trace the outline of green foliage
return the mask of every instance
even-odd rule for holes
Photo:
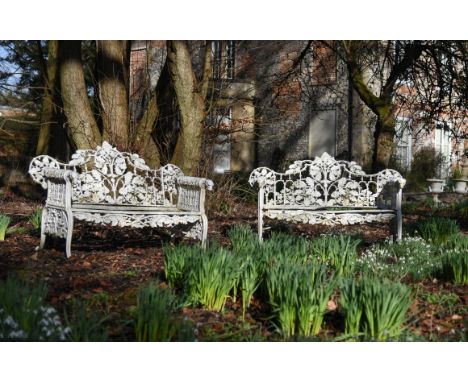
[[[35,212],[30,215],[28,219],[29,223],[33,226],[34,229],[40,229],[41,227],[42,213],[42,209],[38,208],[40,209],[35,210]]]
[[[327,271],[324,266],[308,265],[303,265],[283,263],[273,265],[270,269],[266,281],[269,297],[269,301],[272,307],[279,325],[279,330],[283,337],[288,338],[297,335],[306,337],[319,334],[328,302],[335,286],[335,282],[327,276]]]
[[[452,312],[452,310],[460,300],[457,294],[453,293],[443,293],[439,294],[431,293],[421,294],[422,298],[429,303],[434,305],[441,306],[445,309],[448,309],[448,311]]]
[[[252,298],[260,283],[260,263],[256,261],[253,256],[249,256],[243,260],[241,265],[240,280],[240,287],[242,295],[242,304],[243,318],[245,317],[245,313],[247,309],[250,305]]]
[[[423,239],[419,237],[405,237],[399,242],[395,242],[388,240],[383,243],[378,243],[373,245],[363,253],[361,257],[356,260],[356,267],[361,273],[396,281],[400,281],[409,276],[415,281],[423,280],[432,274],[440,265],[439,257],[435,255],[432,246]]]
[[[263,243],[261,248],[261,252],[263,260],[263,265],[266,269],[276,264],[306,264],[310,259],[310,243],[304,238],[295,236],[280,232],[273,232],[270,238]]]
[[[355,337],[362,334],[360,330],[363,314],[364,306],[363,306],[361,285],[353,279],[351,280],[342,280],[340,287],[340,305],[345,317],[345,323],[344,334],[347,336]]]
[[[239,285],[242,295],[242,304],[243,318],[245,317],[245,313],[251,302],[251,300],[261,281],[262,257],[259,255],[261,248],[258,237],[248,226],[236,225],[227,233],[232,243],[232,249],[235,255],[240,261],[240,274]]]
[[[188,281],[187,290],[189,302],[196,305],[199,304],[208,309],[218,311],[222,310],[229,296],[229,294],[238,283],[239,275],[239,261],[230,253],[223,248],[211,247],[205,251],[201,250],[193,259],[188,277]]]
[[[458,165],[453,171],[452,178],[455,179],[460,179],[462,176],[462,171],[460,167]]]
[[[452,236],[458,234],[460,230],[458,225],[455,220],[439,217],[432,217],[432,218],[416,223],[416,229],[419,235],[425,240],[435,245],[442,245],[446,243]]]
[[[232,249],[236,254],[241,255],[247,254],[248,255],[252,254],[258,250],[259,245],[258,236],[253,232],[249,226],[243,225],[236,225],[228,231],[228,236],[232,245]]]
[[[33,286],[17,279],[13,277],[9,277],[6,281],[0,282],[0,340],[7,341],[65,341],[70,332],[70,328],[63,327],[60,319],[55,309],[44,304],[44,300],[47,292],[45,287],[42,283],[37,283]]]
[[[446,254],[442,258],[442,273],[443,277],[447,280],[453,281],[458,284],[468,284],[468,250],[447,250]]]
[[[330,266],[335,270],[337,276],[346,276],[352,274],[354,270],[355,263],[357,256],[357,248],[361,241],[360,239],[355,239],[347,235],[324,235],[313,240],[311,244],[311,252],[313,259]]]
[[[402,331],[402,326],[406,320],[405,316],[412,302],[410,289],[402,284],[376,280],[371,278],[364,278],[358,281],[354,280],[349,280],[343,283],[341,287],[342,296],[340,302],[345,315],[345,331],[347,334],[358,335],[361,331],[366,337],[379,341],[384,341],[399,336]]]
[[[179,321],[175,319],[174,314],[178,307],[176,298],[170,289],[160,289],[156,283],[152,283],[147,286],[140,288],[137,299],[135,331],[137,341],[169,341],[173,340],[186,341],[193,339],[193,332],[188,321]]]
[[[71,329],[69,333],[68,338],[72,341],[101,342],[109,340],[108,339],[107,331],[105,329],[104,324],[107,318],[102,316],[98,313],[90,308],[89,304],[85,301],[81,300],[73,300],[69,309],[69,312],[65,311],[65,324]]]
[[[6,215],[2,214],[0,214],[0,241],[3,241],[7,232],[8,227],[11,221],[10,217]]]
[[[165,246],[163,250],[165,256],[164,259],[164,266],[165,276],[169,286],[172,288],[183,291],[186,285],[187,275],[191,268],[190,266],[193,258],[203,250],[197,246]]]
[[[423,147],[414,154],[409,173],[406,174],[407,184],[405,190],[410,191],[423,191],[427,190],[427,183],[426,179],[437,177],[440,167],[443,163],[443,156],[431,147]]]

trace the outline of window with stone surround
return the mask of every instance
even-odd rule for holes
[[[213,59],[213,79],[227,79],[229,80],[234,79],[235,71],[235,41],[213,41],[212,45]]]
[[[412,161],[412,130],[411,132],[412,119],[407,117],[397,117],[396,121],[395,148],[395,159],[398,164],[400,168],[409,169]]]
[[[450,130],[451,128],[451,124],[447,122],[436,122],[435,137],[435,148],[438,153],[442,154],[443,158],[443,163],[440,170],[440,177],[444,178],[448,177],[450,171],[451,155],[451,134]]]

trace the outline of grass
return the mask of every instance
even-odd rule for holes
[[[328,265],[335,270],[337,276],[346,276],[353,273],[357,256],[357,248],[362,241],[347,235],[324,235],[312,240],[311,246],[311,253],[314,259],[320,262]]]
[[[157,283],[153,282],[146,286],[140,288],[137,299],[136,315],[135,322],[135,333],[137,341],[152,341],[165,342],[173,340],[186,341],[193,339],[193,332],[188,321],[181,321],[176,319],[174,315],[178,307],[176,297],[170,289],[162,289],[158,287]]]
[[[296,335],[308,337],[317,335],[320,331],[327,305],[335,285],[334,281],[328,277],[326,268],[317,266],[312,264],[307,265],[289,264],[275,264],[270,270],[266,280],[269,297],[269,301],[278,322],[278,330],[286,339]]]
[[[102,342],[108,340],[108,335],[103,323],[107,322],[107,317],[102,317],[97,311],[93,310],[88,302],[83,300],[72,300],[69,310],[64,313],[66,325],[71,329],[68,337],[71,341],[92,342]]]
[[[30,215],[28,219],[29,223],[33,226],[33,228],[37,230],[41,228],[42,213],[42,209],[38,208],[40,209],[37,209]]]
[[[0,241],[4,241],[8,228],[9,225],[11,221],[11,219],[9,216],[2,214],[0,214]]]
[[[249,226],[235,225],[228,233],[229,239],[230,237],[233,252],[240,262],[240,276],[238,285],[234,289],[234,297],[238,288],[241,290],[242,298],[242,316],[245,320],[245,314],[250,305],[253,296],[261,281],[261,270],[262,266],[261,261],[262,257],[259,255],[261,248],[258,238],[250,228]]]
[[[202,251],[198,246],[165,246],[163,250],[164,254],[164,270],[166,279],[170,287],[184,292],[188,272],[189,272],[192,260],[196,255]]]
[[[47,293],[45,286],[40,283],[30,284],[19,280],[10,276],[4,281],[0,282],[0,340],[7,341],[63,341],[69,338],[71,329],[62,325],[62,323],[55,309],[49,306],[45,305],[44,301]]]
[[[355,336],[363,333],[365,337],[371,339],[379,341],[383,341],[398,337],[402,332],[402,326],[406,320],[406,314],[412,302],[411,295],[411,289],[403,284],[377,280],[372,278],[364,278],[358,281],[354,280],[349,280],[343,283],[341,287],[341,297],[340,302],[345,318],[345,334]]]
[[[449,241],[451,237],[458,234],[460,230],[458,225],[456,221],[451,219],[439,217],[432,217],[432,218],[416,223],[416,230],[419,235],[420,236],[427,241],[435,245],[443,245]]]
[[[442,274],[444,279],[446,280],[455,282],[457,284],[468,284],[468,251],[459,251],[453,250],[447,252],[442,258]]]

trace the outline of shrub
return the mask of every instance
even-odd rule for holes
[[[41,228],[42,213],[42,209],[38,208],[40,209],[35,210],[35,212],[30,215],[28,219],[29,223],[34,227],[32,228],[36,229],[36,230]]]
[[[232,289],[238,284],[239,272],[239,261],[231,254],[222,248],[211,247],[204,251],[200,251],[193,259],[188,277],[188,281],[187,292],[190,303],[195,304],[200,304],[205,308],[218,311],[222,310]]]
[[[343,283],[341,287],[341,298],[340,302],[345,316],[345,333],[355,335],[359,334],[361,330],[366,337],[379,341],[386,340],[399,336],[402,331],[402,326],[406,319],[405,316],[412,302],[410,289],[402,284],[376,280],[371,278],[364,278],[359,281],[351,280]]]
[[[411,168],[409,172],[406,176],[408,182],[406,189],[409,191],[423,191],[427,190],[427,183],[426,179],[437,177],[440,169],[443,163],[443,156],[431,147],[423,147],[415,153],[411,164]]]
[[[8,227],[11,221],[10,217],[6,215],[2,214],[0,214],[0,241],[3,241],[7,232]]]
[[[313,265],[281,264],[275,264],[269,271],[266,282],[269,296],[269,301],[273,309],[279,325],[279,330],[282,335],[287,338],[296,335],[307,336],[319,334],[327,304],[334,289],[334,282],[328,278],[326,268]]]
[[[423,239],[419,237],[405,237],[400,241],[395,243],[390,239],[382,243],[375,244],[365,251],[361,257],[356,260],[357,269],[362,273],[369,275],[381,277],[396,281],[400,281],[409,276],[415,281],[421,280],[427,277],[436,269],[441,265],[438,257],[434,255],[433,248]]]
[[[0,340],[7,341],[65,341],[70,333],[70,328],[63,326],[59,317],[55,309],[44,304],[44,300],[46,295],[46,289],[44,285],[40,283],[33,286],[10,276],[6,281],[0,283]]]
[[[351,274],[354,270],[355,263],[357,256],[357,248],[361,241],[358,239],[354,239],[350,236],[344,235],[324,235],[313,240],[311,244],[311,251],[313,258],[320,262],[331,266],[335,271],[338,276]]]
[[[182,340],[180,341],[193,339],[193,331],[188,329],[189,321],[176,321],[174,314],[178,306],[175,296],[170,289],[162,289],[158,287],[157,283],[152,283],[147,286],[140,288],[137,299],[135,331],[137,341],[170,341],[175,339]]]
[[[442,245],[446,243],[452,236],[458,234],[460,230],[458,225],[455,220],[439,217],[432,217],[432,218],[416,223],[416,228],[417,232],[422,238],[431,243],[435,245]]]

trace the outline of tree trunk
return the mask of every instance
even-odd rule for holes
[[[191,57],[186,42],[178,41],[168,42],[167,51],[168,68],[175,92],[180,112],[181,131],[173,155],[172,162],[180,167],[188,175],[196,175],[200,162],[202,154],[202,148],[203,132],[205,121],[205,111],[206,83],[211,75],[211,71],[206,71],[206,59],[204,69],[202,83],[198,84],[195,74],[192,67]]]
[[[64,109],[68,122],[68,127],[70,135],[78,149],[94,149],[102,140],[100,132],[94,116],[91,107],[88,97],[86,84],[85,82],[81,57],[81,41],[64,41],[60,43],[60,57],[61,57],[59,69],[60,75],[61,93]]]
[[[129,76],[128,69],[129,65],[128,42],[115,40],[105,40],[101,41],[97,41],[98,65],[98,73],[99,81],[98,86],[104,134],[108,139],[120,149],[125,150],[129,149],[129,124],[128,91]]]
[[[373,171],[378,172],[388,167],[389,162],[391,157],[394,144],[395,128],[395,119],[391,117],[384,119],[380,119],[380,117],[376,124],[374,138],[375,136],[373,159]]]
[[[155,93],[149,102],[146,110],[142,118],[136,126],[136,132],[133,146],[140,156],[144,158],[146,163],[151,167],[156,168],[160,166],[160,154],[157,146],[151,134],[159,114],[159,109],[157,103],[157,93]]]
[[[57,84],[58,62],[58,48],[59,42],[56,40],[50,40],[48,43],[48,58],[45,78],[44,93],[42,105],[41,124],[36,151],[36,155],[48,154],[51,128],[54,121],[55,111],[55,105],[54,100],[56,93],[55,89]]]

